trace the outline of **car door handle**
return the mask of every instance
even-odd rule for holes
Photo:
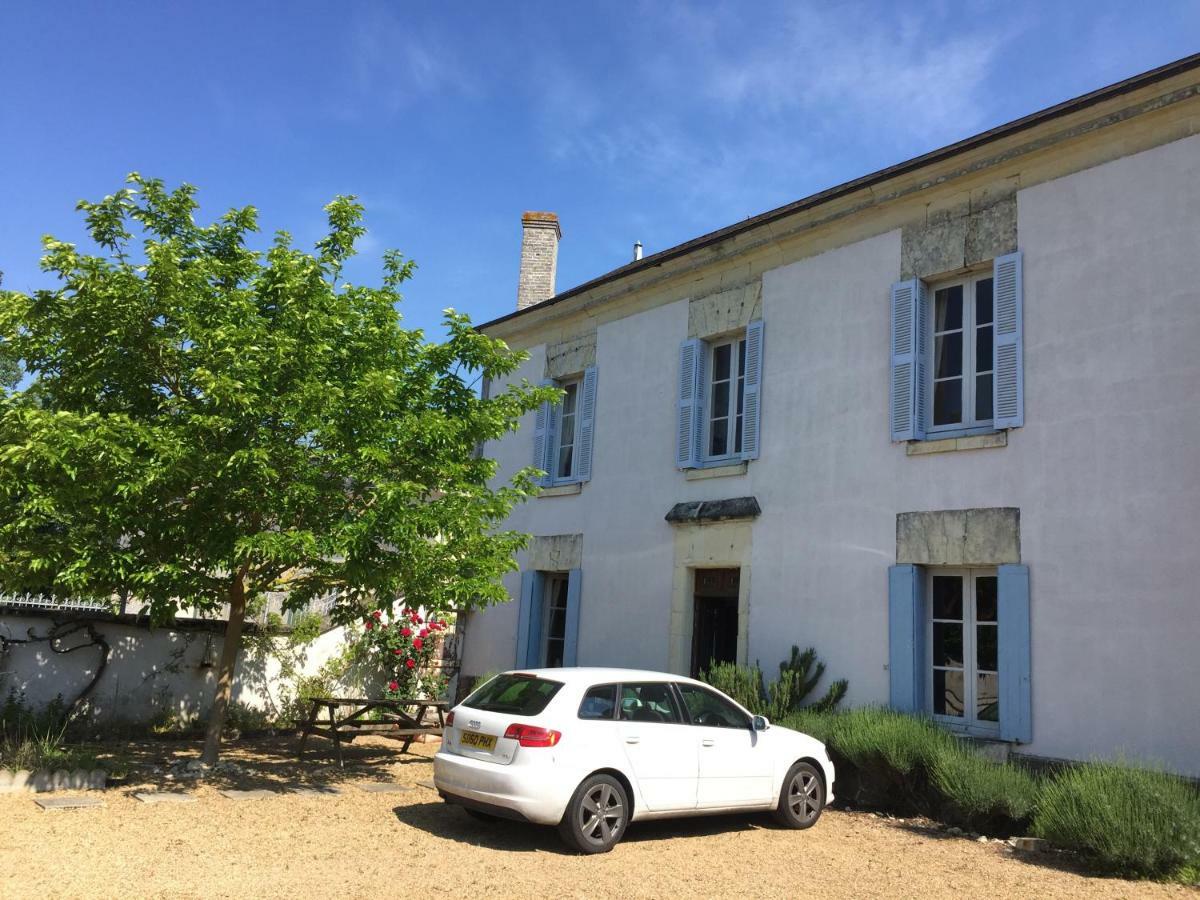
[[[641,738],[637,736],[627,736],[624,741],[628,744],[638,744]]]
[[[703,739],[701,743],[703,747],[710,747],[714,745],[713,739]]]

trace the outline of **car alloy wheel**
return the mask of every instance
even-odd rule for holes
[[[615,778],[607,775],[595,775],[585,780],[576,791],[569,804],[560,827],[560,833],[567,844],[573,848],[586,853],[596,853],[607,852],[622,837],[628,820],[629,804],[625,789]]]
[[[776,813],[777,820],[789,827],[800,829],[810,828],[820,818],[824,805],[824,787],[821,775],[811,763],[800,762],[793,765],[785,777],[784,783]]]

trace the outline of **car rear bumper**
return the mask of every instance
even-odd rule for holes
[[[471,807],[494,815],[541,824],[556,824],[561,820],[569,799],[570,789],[564,796],[543,768],[517,765],[504,766],[456,755],[442,750],[434,756],[434,783],[440,795],[449,803]]]

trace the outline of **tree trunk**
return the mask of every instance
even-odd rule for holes
[[[222,733],[231,698],[233,681],[239,654],[246,607],[246,599],[243,574],[239,572],[230,587],[229,594],[230,612],[223,640],[214,701],[209,716],[204,747],[201,758],[202,763],[213,765],[218,761]]]

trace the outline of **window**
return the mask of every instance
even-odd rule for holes
[[[541,665],[548,668],[563,667],[564,661],[568,599],[568,578],[566,573],[546,574],[544,581],[543,612],[542,618],[543,626],[541,641]]]
[[[929,432],[991,426],[993,422],[994,329],[993,276],[990,270],[987,274],[935,287],[931,293],[929,348],[931,355],[927,370],[931,383],[926,395],[931,405],[928,411]]]
[[[563,685],[562,683],[523,674],[503,674],[492,679],[468,696],[462,705],[487,712],[507,713],[530,716],[540,714]]]
[[[580,604],[582,589],[582,571],[576,568],[565,572],[528,570],[521,573],[520,601],[518,615],[515,662],[516,666],[530,668],[576,666],[578,653]]]
[[[589,688],[584,697],[579,708],[578,717],[582,719],[603,720],[613,719],[617,705],[617,694],[618,686],[614,684],[596,686]]]
[[[998,585],[996,574],[986,570],[947,571],[933,569],[929,575],[931,684],[930,709],[933,715],[984,733],[999,730],[999,719]]]
[[[578,412],[579,381],[573,381],[559,385],[565,393],[557,409],[558,420],[556,430],[557,446],[553,454],[555,462],[552,474],[555,481],[570,481],[574,478],[576,457],[575,450],[578,440],[579,419]]]
[[[536,412],[533,445],[533,467],[546,473],[537,480],[544,487],[589,481],[591,477],[591,462],[594,437],[597,379],[597,369],[593,366],[586,369],[580,377],[564,380],[549,380],[542,382],[543,386],[555,386],[563,390],[560,402],[542,404]]]
[[[930,285],[917,278],[896,282],[890,288],[890,339],[889,430],[893,442],[955,437],[1019,427],[1024,424],[1023,327],[1023,254],[1019,251],[994,259],[991,271]]]
[[[751,721],[743,711],[724,698],[709,690],[698,685],[679,683],[678,687],[691,724],[701,726],[746,729],[751,728]]]
[[[676,441],[676,466],[681,469],[723,465],[733,461],[758,459],[760,449],[762,369],[764,325],[763,320],[754,320],[741,334],[706,340],[692,338],[681,343],[680,354]]]
[[[709,356],[707,370],[710,374],[710,381],[707,387],[708,404],[706,425],[705,456],[709,459],[722,459],[741,455],[743,434],[746,355],[746,341],[743,337],[708,344]]]
[[[619,718],[623,721],[629,721],[674,724],[679,724],[681,719],[672,695],[670,683],[664,682],[625,684],[621,686],[621,698],[619,706]]]

